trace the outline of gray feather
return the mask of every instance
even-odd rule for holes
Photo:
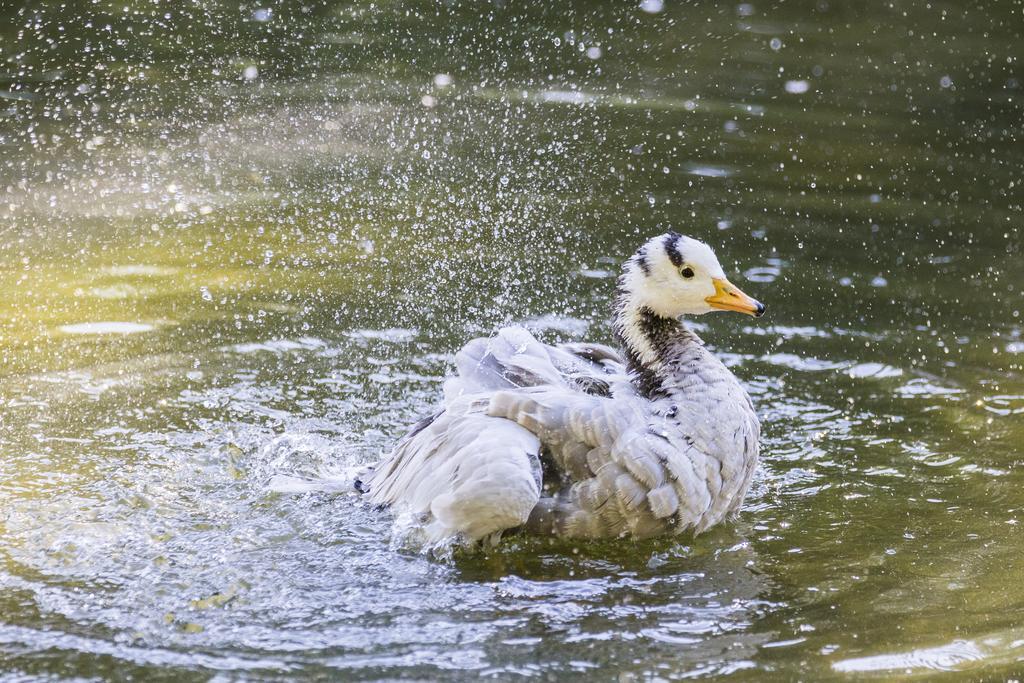
[[[742,501],[756,466],[759,426],[748,397],[733,375],[698,342],[684,336],[671,351],[674,374],[660,380],[660,395],[648,395],[627,371],[623,357],[611,347],[594,344],[544,345],[522,328],[505,328],[493,338],[472,340],[456,356],[457,375],[446,382],[444,409],[416,425],[368,480],[371,500],[423,518],[431,540],[460,535],[469,540],[494,538],[502,531],[521,526],[534,533],[587,538],[630,536],[644,537],[704,530],[734,512]],[[541,482],[541,457],[556,480]],[[542,497],[545,488],[558,494]]]

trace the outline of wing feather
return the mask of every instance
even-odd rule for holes
[[[407,513],[426,521],[427,541],[433,543],[458,535],[471,542],[525,524],[540,497],[540,442],[534,434],[513,423],[479,414],[451,414],[446,412],[415,434],[398,445],[387,463],[374,472],[368,481],[370,499],[375,503],[392,506],[398,514]]]
[[[735,425],[737,431],[724,437],[722,428],[681,404],[679,419],[667,430],[665,413],[655,416],[650,398],[640,395],[628,377],[623,357],[612,348],[597,344],[544,345],[521,328],[503,328],[494,337],[470,341],[456,356],[457,375],[445,384],[445,409],[417,424],[369,479],[371,500],[424,518],[430,540],[459,536],[476,541],[525,524],[530,531],[574,537],[652,536],[692,529],[698,532],[719,521],[738,506],[751,479],[757,459],[758,424],[752,411]],[[736,401],[732,387],[749,407],[749,399],[734,381],[714,386],[714,376],[700,380],[718,388],[715,400]],[[552,495],[543,495],[541,458],[559,478],[547,483]],[[742,451],[723,457],[735,443],[743,443]],[[690,432],[681,434],[678,424],[686,424]],[[707,370],[728,374],[725,368]]]

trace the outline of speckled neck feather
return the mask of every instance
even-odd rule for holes
[[[638,389],[647,397],[655,398],[669,393],[666,383],[672,384],[673,375],[681,370],[678,360],[689,356],[688,351],[694,346],[703,346],[702,341],[679,320],[661,316],[637,301],[634,294],[625,285],[625,278],[620,278],[615,300],[613,330],[626,355],[628,368]]]

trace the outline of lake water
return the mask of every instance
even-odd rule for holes
[[[955,4],[799,2],[708,4],[583,2],[530,8],[523,3],[185,3],[28,0],[0,18],[0,667],[16,677],[449,679],[538,677],[586,679],[922,677],[942,671],[996,678],[1024,672],[1024,348],[1022,239],[1024,143],[1024,16],[1019,3]],[[610,339],[608,302],[619,263],[647,237],[672,228],[711,243],[735,283],[769,306],[762,320],[722,314],[699,319],[697,329],[749,388],[764,424],[763,462],[739,519],[701,536],[652,542],[562,543],[516,537],[492,551],[431,560],[393,538],[390,518],[348,492],[351,470],[383,456],[408,424],[434,406],[458,345],[505,323],[527,324],[546,340]]]

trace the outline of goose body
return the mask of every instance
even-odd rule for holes
[[[614,330],[623,351],[599,344],[543,344],[523,328],[503,328],[493,337],[470,340],[456,355],[456,374],[445,383],[443,408],[415,425],[383,462],[359,484],[373,502],[421,520],[429,544],[457,537],[467,541],[496,540],[504,531],[521,528],[533,533],[583,538],[631,536],[640,538],[702,531],[720,522],[738,509],[750,484],[758,457],[759,422],[749,397],[737,379],[678,318],[721,309],[760,315],[765,308],[729,283],[710,248],[696,240],[670,232],[650,240],[624,264],[615,303]]]

